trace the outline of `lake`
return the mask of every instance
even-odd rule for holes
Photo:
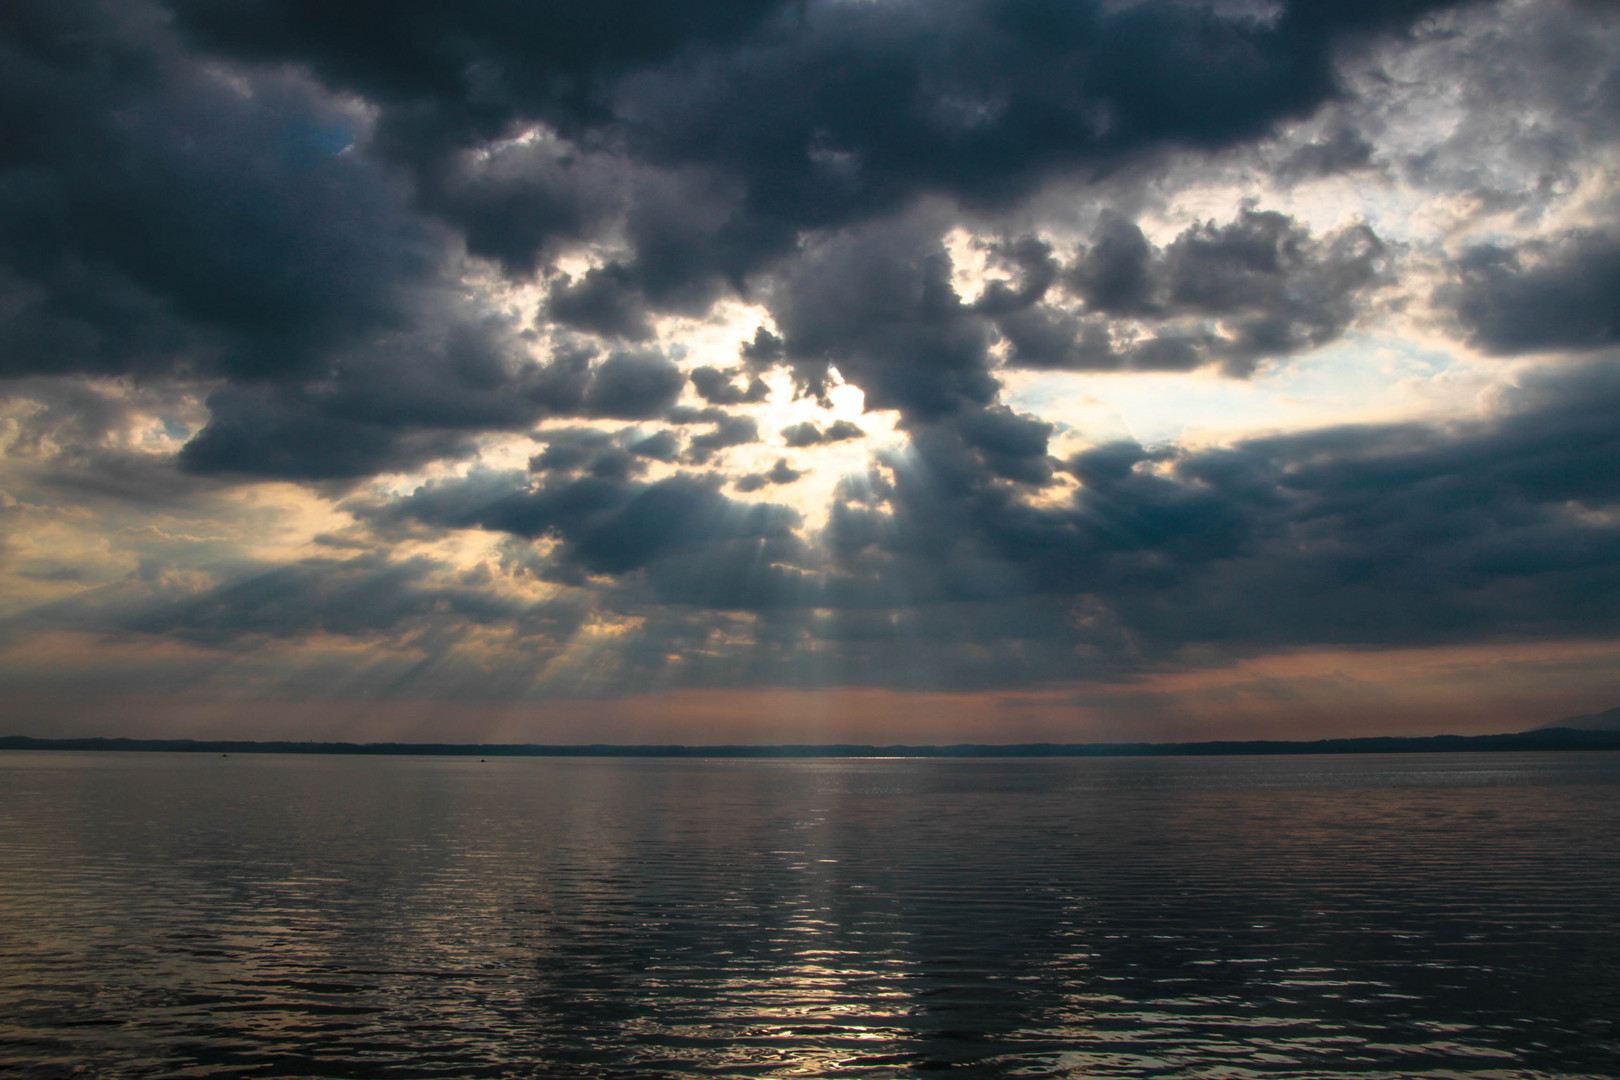
[[[1620,755],[1611,753],[976,760],[755,760],[475,758],[0,752],[0,1073],[18,1077],[812,1077],[1561,1078],[1620,1076]]]

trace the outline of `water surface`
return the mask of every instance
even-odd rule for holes
[[[456,1077],[925,1076],[1562,1078],[1620,1076],[1620,755],[1606,753],[1026,760],[730,760],[359,757],[0,752],[0,1072],[21,1077]]]

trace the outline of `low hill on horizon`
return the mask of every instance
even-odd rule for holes
[[[1601,712],[1570,717],[1547,724],[1535,730],[1542,731],[1554,729],[1567,729],[1591,731],[1620,731],[1620,707],[1616,707]]]
[[[391,754],[477,756],[794,757],[948,757],[1173,756],[1510,751],[1620,750],[1620,730],[1587,730],[1557,726],[1525,732],[1470,736],[1447,735],[1410,737],[1386,736],[1295,741],[1254,740],[1164,743],[877,745],[851,744],[720,745],[520,744],[368,743],[103,738],[99,737],[40,739],[23,736],[0,736],[0,750],[73,750],[241,753]]]

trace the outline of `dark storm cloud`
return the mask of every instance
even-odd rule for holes
[[[363,151],[365,117],[350,104],[330,100],[289,71],[225,71],[179,52],[154,9],[138,4],[96,8],[67,4],[23,9],[0,40],[0,97],[9,132],[0,160],[0,370],[13,376],[30,372],[201,376],[228,380],[208,398],[213,419],[180,456],[189,472],[319,479],[358,477],[466,452],[471,431],[520,428],[549,414],[647,418],[675,399],[683,379],[671,363],[650,354],[617,354],[589,370],[589,353],[564,343],[550,364],[536,363],[515,327],[466,298],[450,234],[412,211],[407,187]],[[585,281],[585,295],[554,288],[555,302],[588,327],[638,337],[633,296],[615,309]]]
[[[1577,187],[1591,148],[1617,136],[1612,49],[1586,40],[1584,8],[1525,4],[1468,24],[1413,31],[1445,1],[1118,4],[1101,0],[943,0],[937,3],[578,3],[61,0],[11,6],[0,26],[0,376],[23,405],[6,417],[9,467],[41,489],[164,505],[245,477],[346,483],[474,454],[486,432],[535,434],[529,472],[471,471],[402,496],[344,503],[361,521],[327,548],[472,528],[498,534],[499,556],[467,568],[365,556],[230,570],[226,584],[99,624],[58,607],[59,626],[115,626],[199,642],[320,633],[375,639],[496,627],[566,641],[599,598],[633,623],[626,662],[693,682],[824,685],[829,677],[895,686],[979,686],[1130,672],[1194,646],[1228,654],[1289,644],[1397,645],[1616,632],[1619,385],[1613,356],[1527,381],[1488,422],[1340,427],[1193,451],[1114,444],[1055,460],[1052,423],[999,405],[998,368],[1182,371],[1219,364],[1230,376],[1338,340],[1391,278],[1394,248],[1361,224],[1323,233],[1256,204],[1154,244],[1133,219],[1175,158],[1192,171],[1245,154],[1279,184],[1374,169],[1525,217]],[[1620,245],[1609,227],[1471,249],[1437,299],[1488,353],[1613,349]],[[644,479],[652,461],[698,466],[761,437],[756,419],[726,410],[763,401],[778,366],[802,395],[828,403],[837,374],[910,438],[841,490],[813,549],[794,510],[722,495],[795,483],[804,473],[784,458],[762,473]],[[660,316],[701,317],[728,295],[770,312],[730,366],[696,366],[651,347]],[[1461,119],[1438,145],[1398,151],[1369,110],[1413,99],[1452,65]],[[968,223],[996,279],[975,299],[958,294],[945,237]],[[1422,62],[1347,93],[1345,58],[1396,38]],[[543,577],[574,605],[541,611],[492,597],[497,574]],[[1030,232],[1112,203],[1078,251]],[[840,420],[782,429],[794,449],[862,437]],[[188,441],[173,470],[129,433],[145,422]],[[1058,215],[1026,200],[1102,181]],[[151,599],[160,568],[144,556],[127,589]],[[61,584],[107,579],[42,564],[25,572]],[[579,424],[607,419],[650,427],[599,432]],[[701,406],[677,405],[689,378]]]
[[[547,441],[547,449],[529,459],[530,472],[568,473],[582,471],[601,479],[621,481],[646,472],[645,456],[623,445],[627,435],[634,435],[634,429],[615,434],[588,428],[572,428],[546,431],[536,436]]]
[[[208,404],[213,419],[180,455],[189,472],[317,479],[353,478],[466,453],[472,431],[523,427],[544,416],[577,414],[635,419],[654,415],[677,396],[683,378],[667,360],[649,353],[616,353],[592,369],[589,350],[565,343],[542,365],[510,320],[467,298],[450,234],[410,210],[407,187],[362,150],[364,115],[281,70],[226,71],[179,53],[153,10],[138,4],[91,9],[70,4],[22,10],[1,40],[0,93],[9,130],[0,170],[0,369],[13,376],[31,372],[198,376],[217,380]],[[561,291],[558,301],[588,315],[599,298]],[[635,336],[632,307],[617,329]]]
[[[462,230],[469,253],[493,260],[512,278],[550,270],[552,257],[611,228],[628,203],[630,172],[621,159],[607,153],[586,153],[556,139],[530,137],[456,152],[449,146],[439,148],[446,156],[418,170],[417,205]],[[587,316],[604,310],[638,330],[644,316],[636,285],[619,272],[606,281],[589,279],[575,287],[585,291],[564,297],[563,309]],[[419,125],[424,115],[407,116],[402,133],[386,128],[379,133],[379,146],[386,149],[402,134],[406,140],[423,133]]]
[[[423,484],[409,496],[386,502],[360,502],[348,504],[354,514],[378,527],[419,524],[441,528],[482,528],[530,539],[552,532],[562,535],[577,534],[592,515],[613,510],[629,498],[624,485],[593,477],[551,477],[536,485],[521,473],[475,469],[463,478]]]
[[[1163,657],[1194,643],[1239,651],[1285,644],[1415,645],[1523,634],[1574,636],[1620,630],[1613,599],[1619,592],[1620,438],[1611,419],[1620,402],[1620,366],[1611,358],[1569,372],[1542,374],[1513,394],[1508,411],[1495,422],[1450,426],[1417,423],[1347,427],[1242,442],[1226,449],[1186,452],[1112,443],[1084,452],[1063,467],[1081,483],[1068,506],[1030,505],[997,480],[991,462],[966,455],[954,427],[915,438],[910,453],[892,458],[893,478],[864,498],[845,501],[829,523],[829,548],[847,574],[868,578],[867,591],[882,594],[881,580],[903,581],[909,597],[1025,604],[1064,599],[1084,615],[1064,635],[1074,642]]]
[[[550,285],[547,313],[555,321],[569,327],[602,335],[636,341],[647,340],[653,336],[645,305],[640,296],[626,280],[622,267],[611,265],[588,270],[577,283],[563,275]]]
[[[1248,376],[1260,361],[1323,346],[1340,336],[1356,315],[1367,294],[1390,281],[1387,247],[1369,227],[1355,224],[1319,238],[1286,214],[1250,208],[1225,225],[1206,222],[1189,227],[1161,250],[1150,243],[1137,225],[1117,216],[1104,216],[1096,235],[1063,274],[1064,285],[1083,303],[1079,313],[1045,305],[1012,307],[997,323],[1010,344],[1009,362],[1021,366],[1091,370],[1122,368],[1142,370],[1186,370],[1218,361],[1230,375]],[[1206,329],[1211,319],[1219,321],[1219,334]]]
[[[1454,306],[1474,345],[1497,355],[1558,349],[1596,349],[1620,343],[1620,235],[1593,231],[1581,231],[1513,246],[1484,245],[1470,250],[1458,264],[1459,282],[1440,290],[1441,302]]]
[[[615,440],[611,433],[590,428],[572,428],[546,431],[541,436],[547,443],[546,449],[529,460],[530,472],[569,471],[579,469],[600,453],[614,446]]]
[[[719,169],[747,180],[747,216],[761,234],[780,221],[823,228],[898,207],[919,191],[947,192],[971,204],[1006,203],[1057,170],[1113,162],[1137,150],[1169,143],[1214,147],[1260,134],[1279,118],[1305,114],[1335,91],[1331,65],[1334,45],[1353,34],[1406,23],[1432,5],[1290,5],[1266,16],[1190,5],[1114,5],[1034,2],[912,5],[811,5],[795,31],[754,37],[744,48],[699,51],[683,62],[645,71],[625,81],[614,100],[635,125],[650,160]]]
[[[656,416],[674,403],[685,383],[685,378],[676,366],[661,353],[645,351],[615,353],[597,367],[583,400],[586,415],[624,419],[646,419]]]
[[[277,378],[317,367],[328,353],[407,322],[444,261],[444,233],[407,213],[404,189],[373,161],[351,151],[360,118],[283,73],[257,72],[234,78],[179,57],[146,7],[66,4],[19,6],[0,40],[0,112],[8,132],[0,159],[0,278],[12,300],[0,325],[0,363],[6,372],[141,372],[183,370],[242,378]]]
[[[793,510],[725,499],[714,480],[682,475],[654,483],[590,473],[590,456],[538,476],[485,470],[423,485],[407,497],[347,504],[385,540],[398,531],[474,528],[509,535],[500,569],[573,586],[591,583],[598,599],[641,624],[626,640],[626,662],[662,671],[671,654],[685,659],[671,679],[686,685],[820,685],[830,661],[847,684],[967,689],[1089,677],[1114,678],[1184,658],[1190,648],[1206,661],[1287,646],[1404,646],[1611,634],[1620,629],[1620,436],[1611,420],[1620,404],[1620,357],[1528,377],[1489,421],[1342,426],[1194,451],[1110,442],[1068,458],[1054,477],[1045,423],[1003,409],[967,410],[913,425],[909,447],[883,454],[882,469],[844,482],[816,548],[806,545]],[[364,638],[460,625],[517,626],[525,616],[505,601],[478,602],[475,582],[449,586],[371,558],[304,562],[119,619],[145,633],[190,637],[291,636],[314,630]],[[553,444],[597,454],[625,439],[559,431]]]
[[[452,329],[440,342],[410,342],[353,356],[328,379],[308,384],[231,384],[209,396],[210,423],[181,450],[180,463],[187,471],[323,480],[346,479],[414,467],[436,458],[465,456],[474,447],[468,436],[477,431],[522,429],[549,416],[577,416],[629,420],[656,417],[679,396],[685,376],[658,351],[619,351],[594,364],[592,349],[565,343],[546,364],[531,359],[526,343],[498,320]]]
[[[8,614],[0,623],[0,641],[26,640],[43,632],[78,632],[127,643],[145,638],[169,638],[230,652],[233,660],[276,668],[275,654],[254,661],[254,648],[269,639],[296,641],[314,636],[350,638],[440,656],[483,628],[529,638],[549,632],[554,636],[570,634],[567,599],[537,604],[502,598],[475,581],[456,581],[451,567],[425,557],[395,560],[372,551],[347,557],[315,557],[278,565],[226,556],[212,563],[207,574],[221,583],[197,589],[197,574],[170,574],[160,553],[152,559],[143,558],[137,572],[70,593],[65,599]],[[151,686],[138,692],[170,692],[183,683],[236,678],[235,671],[221,656],[201,661],[183,656],[113,664],[88,674],[91,681],[106,679]],[[350,677],[365,669],[350,657],[341,662]]]
[[[750,365],[757,368],[768,368],[781,361],[785,355],[782,339],[762,326],[757,328],[753,339],[743,342],[739,348],[739,356]]]
[[[966,411],[956,418],[955,426],[966,443],[978,450],[986,468],[996,476],[1037,485],[1044,484],[1052,475],[1051,463],[1047,457],[1047,444],[1055,426],[1004,407],[993,408]]]
[[[1153,369],[1154,354],[1117,348],[1107,319],[1084,318],[1072,312],[1048,306],[1042,306],[1006,315],[998,323],[998,329],[1008,344],[1008,362],[1018,367],[1078,370]],[[1199,358],[1194,352],[1179,370],[1198,366]]]
[[[1059,170],[1110,164],[1138,151],[1171,144],[1214,148],[1262,135],[1277,120],[1304,115],[1335,93],[1334,51],[1369,34],[1399,29],[1446,3],[1284,4],[1264,11],[1196,5],[1120,5],[1024,0],[1009,3],[811,4],[636,5],[634,11],[578,13],[566,5],[516,6],[485,1],[449,6],[364,6],[336,14],[306,3],[178,4],[179,27],[200,47],[249,61],[304,63],[328,85],[361,95],[380,109],[374,150],[413,171],[421,205],[465,233],[472,250],[518,270],[533,267],[552,238],[584,236],[598,213],[582,193],[605,186],[576,182],[584,157],[521,144],[469,164],[465,152],[543,122],[581,146],[621,144],[639,163],[667,174],[656,183],[627,177],[628,236],[636,255],[624,268],[654,305],[689,309],[791,249],[803,229],[832,227],[896,209],[920,193],[945,192],[974,204],[1007,203]],[[545,168],[513,168],[506,155],[545,155]]]
[[[413,523],[442,528],[476,528],[529,538],[552,537],[565,542],[552,559],[557,566],[602,574],[627,574],[675,552],[710,548],[728,543],[786,539],[799,524],[798,513],[782,506],[733,502],[717,492],[717,482],[681,474],[652,484],[586,477],[530,483],[522,474],[476,471],[465,478],[424,484],[409,496],[389,502],[351,504],[352,511],[382,528]]]
[[[1036,338],[1063,339],[1065,317],[1036,306],[1053,282],[1052,253],[1036,240],[1011,241],[997,254],[1016,269],[1017,284],[993,286],[973,310],[954,293],[938,230],[881,222],[936,193],[982,208],[1008,207],[1059,172],[1109,167],[1167,146],[1217,148],[1264,136],[1278,120],[1303,116],[1336,93],[1333,60],[1339,47],[1405,26],[1443,3],[1291,4],[1258,12],[1223,7],[961,0],[941,5],[729,2],[703,5],[397,4],[67,2],[21,6],[0,32],[0,372],[177,375],[214,379],[210,422],[180,458],[193,473],[351,479],[464,453],[479,430],[518,430],[552,415],[652,419],[675,400],[680,374],[649,352],[616,352],[589,370],[565,342],[546,363],[510,317],[468,297],[462,248],[515,276],[551,272],[557,253],[604,241],[624,246],[618,261],[546,284],[546,321],[627,342],[647,339],[656,310],[699,315],[728,290],[764,297],[783,337],[761,330],[742,357],[755,368],[785,359],[801,392],[824,398],[832,365],[866,392],[868,404],[924,419],[993,402],[989,318],[1029,363],[1088,367],[1102,340],[1082,329],[1083,350],[1035,349]],[[1230,315],[1236,336],[1226,344],[1162,335],[1107,347],[1134,366],[1183,367],[1214,355],[1237,371],[1259,356],[1318,343],[1343,324],[1332,281],[1284,273],[1290,284],[1329,293],[1295,302],[1273,292],[1239,313],[1201,277],[1176,278],[1176,263],[1247,239],[1211,233],[1163,256],[1170,305]],[[761,387],[702,375],[697,389],[718,405],[758,400]],[[1093,274],[1088,298],[1117,311],[1131,285]],[[1252,295],[1267,279],[1240,260],[1220,265]]]
[[[226,5],[179,0],[173,6],[184,28],[206,46],[254,60],[306,62],[327,79],[399,110],[390,137],[422,151],[484,139],[518,117],[538,116],[579,123],[601,115],[600,92],[616,75],[635,67],[653,64],[704,42],[722,45],[752,31],[777,5],[771,0],[726,0],[702,5],[652,4],[614,0],[586,8],[562,2],[514,4],[481,0],[460,4],[359,2],[337,11],[319,2],[258,0]]]
[[[1384,280],[1385,246],[1367,225],[1353,225],[1320,240],[1284,214],[1247,210],[1225,227],[1195,226],[1176,238],[1164,251],[1169,307],[1174,311],[1222,318],[1232,340],[1218,349],[1228,367],[1242,372],[1260,359],[1318,347],[1336,338],[1355,314],[1358,295]]]
[[[568,556],[596,573],[625,573],[672,553],[732,541],[761,541],[786,538],[799,523],[798,514],[788,508],[769,504],[737,504],[718,494],[709,483],[678,477],[637,489],[622,504],[572,537]]]
[[[968,403],[987,404],[1000,388],[989,372],[989,325],[962,301],[951,282],[951,262],[938,237],[938,228],[927,223],[902,223],[838,236],[806,252],[782,277],[768,302],[782,336],[785,359],[799,392],[825,399],[832,366],[863,391],[869,409],[899,409],[903,414],[938,415]]]
[[[1153,314],[1161,310],[1155,262],[1159,256],[1138,225],[1115,214],[1105,214],[1093,240],[1066,275],[1071,289],[1084,300],[1088,308],[1099,313],[1120,315]]]
[[[406,498],[362,510],[379,527],[410,522],[558,539],[541,573],[557,581],[576,571],[622,576],[641,570],[646,602],[770,614],[729,668],[689,668],[684,678],[798,684],[812,678],[800,646],[813,639],[836,644],[845,678],[880,685],[966,687],[1123,673],[1170,660],[1190,646],[1232,656],[1282,645],[1410,646],[1527,634],[1564,638],[1620,630],[1612,598],[1620,593],[1620,441],[1611,419],[1620,402],[1620,364],[1609,358],[1571,371],[1541,373],[1514,392],[1498,419],[1454,425],[1415,423],[1339,427],[1192,452],[1116,443],[1094,447],[1061,465],[1078,486],[1069,498],[1030,503],[1017,492],[1052,480],[1045,423],[1004,410],[969,411],[916,427],[909,449],[886,456],[887,471],[844,484],[822,539],[828,567],[793,534],[797,516],[780,507],[745,508],[691,477],[644,485],[583,478],[531,484],[518,474],[483,473],[424,486]],[[650,619],[645,634],[679,615],[636,605],[634,588],[617,600]]]
[[[1023,236],[1010,241],[989,245],[989,253],[1017,275],[1012,283],[1000,280],[990,281],[974,306],[978,311],[991,316],[1000,316],[1023,310],[1040,301],[1058,278],[1060,267],[1053,253],[1051,245],[1032,236]]]
[[[353,478],[397,468],[410,468],[438,458],[463,456],[471,451],[471,444],[451,433],[420,431],[333,414],[319,401],[271,387],[249,386],[220,391],[209,398],[211,417],[208,426],[181,449],[180,464],[188,471],[203,474],[219,473],[321,480]]]
[[[799,393],[825,400],[832,368],[863,391],[868,408],[897,408],[904,416],[924,419],[991,404],[999,390],[990,347],[997,333],[1008,343],[1007,361],[1014,366],[1096,370],[1117,369],[1183,371],[1219,363],[1230,376],[1247,377],[1264,360],[1324,346],[1339,337],[1359,312],[1368,294],[1391,281],[1387,247],[1367,225],[1353,225],[1319,237],[1288,215],[1246,206],[1232,222],[1194,224],[1162,249],[1150,243],[1135,223],[1105,215],[1097,234],[1066,269],[1059,266],[1048,245],[1030,236],[1001,243],[990,252],[1014,273],[1010,281],[992,281],[972,305],[957,294],[938,224],[921,219],[843,233],[809,248],[777,277],[767,300],[781,337],[760,330],[742,352],[760,365],[777,359],[789,369]],[[1074,310],[1045,300],[1059,282],[1081,305]]]

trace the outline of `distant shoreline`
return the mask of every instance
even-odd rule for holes
[[[1620,750],[1620,731],[1591,731],[1562,727],[1516,733],[1473,736],[1375,737],[1293,741],[1254,740],[1163,743],[1089,743],[961,744],[934,746],[836,744],[756,745],[584,745],[312,742],[166,739],[0,737],[0,750],[91,751],[519,757],[788,758],[866,758],[889,757],[932,758],[1254,756],[1343,754]]]

